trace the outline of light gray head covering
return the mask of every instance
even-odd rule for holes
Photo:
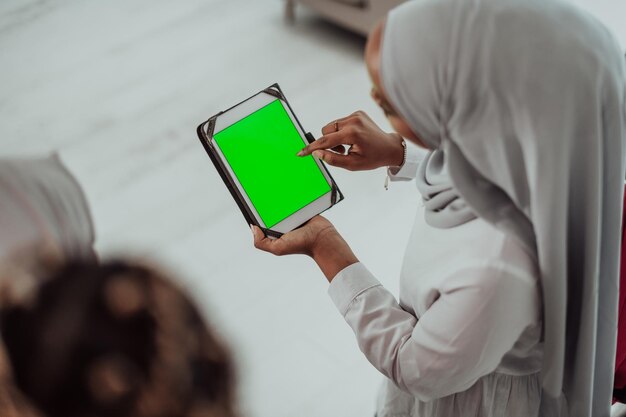
[[[66,257],[93,257],[94,230],[89,209],[83,192],[79,184],[59,159],[57,155],[43,158],[21,159],[0,159],[0,260],[8,258],[17,250],[25,249],[45,243],[55,245]]]
[[[551,402],[563,392],[568,400],[571,416],[608,416],[611,401],[616,339],[619,250],[626,147],[625,72],[624,58],[616,41],[599,21],[566,3],[548,0],[415,0],[406,3],[389,14],[383,37],[381,71],[383,86],[391,102],[418,136],[444,158],[453,188],[475,214],[515,237],[537,257],[544,300],[544,350],[542,415],[547,415]],[[450,210],[451,218],[442,222],[449,224],[460,220]]]

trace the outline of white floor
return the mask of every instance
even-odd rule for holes
[[[327,24],[300,10],[295,27],[282,22],[282,2],[275,0],[147,0],[85,1],[1,0],[0,11],[0,155],[23,156],[58,151],[83,184],[91,203],[97,228],[97,248],[101,254],[147,257],[165,265],[175,273],[230,343],[236,355],[245,417],[372,416],[375,392],[381,378],[358,351],[353,335],[326,295],[327,283],[311,261],[302,257],[276,258],[252,249],[250,231],[195,136],[196,125],[218,111],[275,82],[280,83],[304,125],[316,134],[324,124],[360,108],[369,112],[383,125],[387,126],[368,96],[369,82],[362,61],[363,40]],[[387,287],[395,291],[402,253],[418,202],[413,186],[396,183],[387,193],[383,188],[384,172],[354,173],[332,170],[347,199],[328,214],[361,258]],[[598,9],[625,42],[626,35],[609,0]]]

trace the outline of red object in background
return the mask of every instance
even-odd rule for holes
[[[617,347],[615,368],[614,391],[614,402],[626,403],[626,236],[625,229],[626,219],[623,219],[622,230],[621,255],[620,268],[619,296],[618,319],[618,324]],[[626,208],[626,192],[624,198],[624,208]]]

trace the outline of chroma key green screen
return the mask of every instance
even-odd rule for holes
[[[303,148],[304,144],[297,130],[281,102],[277,99],[269,104],[214,135],[214,138],[230,166],[265,225],[270,228],[328,192],[331,188],[312,156],[299,157],[295,154]]]

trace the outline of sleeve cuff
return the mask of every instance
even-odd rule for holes
[[[358,262],[350,265],[342,270],[334,277],[329,286],[328,293],[330,297],[342,315],[344,316],[353,300],[368,289],[381,285],[380,283],[362,263]]]
[[[398,167],[390,167],[387,169],[387,173],[391,181],[408,181],[414,179],[416,176],[418,167],[421,161],[424,159],[425,153],[414,145],[407,142],[406,157],[402,166]]]

